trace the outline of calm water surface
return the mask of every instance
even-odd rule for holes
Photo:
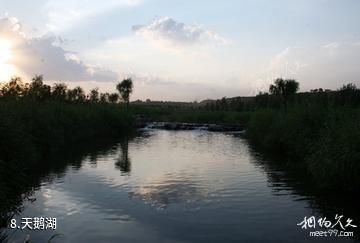
[[[69,165],[63,174],[50,174],[35,191],[30,200],[24,201],[22,214],[15,216],[19,220],[24,217],[57,217],[57,231],[32,231],[24,230],[8,231],[10,242],[22,242],[28,233],[32,242],[45,242],[56,233],[61,233],[51,242],[236,242],[302,242],[306,241],[327,242],[352,242],[354,238],[309,238],[309,230],[303,230],[296,224],[303,220],[305,216],[327,216],[332,219],[336,212],[354,218],[353,209],[340,206],[327,206],[327,202],[301,192],[301,187],[281,170],[267,166],[249,147],[246,140],[234,135],[201,131],[171,131],[149,130],[140,136],[114,145],[111,149],[84,157],[81,162],[75,166]],[[346,201],[339,204],[346,205]]]

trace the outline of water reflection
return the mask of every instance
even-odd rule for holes
[[[165,209],[172,204],[188,203],[192,203],[198,201],[206,199],[208,195],[208,191],[203,187],[201,187],[200,183],[189,179],[184,179],[189,177],[183,175],[165,174],[163,177],[155,179],[148,185],[142,185],[134,188],[133,191],[129,192],[130,197],[138,198],[150,205],[158,209]]]
[[[130,139],[126,138],[120,144],[121,153],[120,156],[115,164],[115,168],[120,170],[123,176],[124,175],[130,175],[131,169],[131,160],[129,156],[129,140]]]
[[[252,150],[253,160],[252,162],[266,172],[268,182],[272,191],[273,195],[278,196],[290,195],[293,201],[302,201],[306,202],[306,207],[311,210],[312,215],[316,215],[319,217],[325,217],[330,220],[334,220],[335,215],[344,215],[344,218],[350,218],[357,222],[358,227],[353,229],[355,235],[355,239],[360,240],[360,211],[358,207],[359,203],[359,198],[353,195],[350,195],[336,191],[316,189],[312,181],[308,179],[309,177],[303,174],[302,170],[298,170],[290,167],[280,158],[266,157],[262,154]]]
[[[310,190],[302,182],[305,178],[296,176],[288,170],[268,161],[254,152],[242,138],[227,134],[190,131],[186,132],[148,131],[143,135],[91,150],[77,156],[59,159],[60,163],[52,163],[47,172],[38,177],[32,185],[33,191],[31,197],[34,201],[22,198],[22,209],[14,212],[18,218],[29,216],[47,215],[58,218],[59,231],[65,235],[59,242],[223,242],[232,241],[255,242],[303,242],[311,239],[295,225],[304,217],[312,214],[334,216],[334,212],[354,218],[359,214],[353,199],[340,203],[335,203],[326,196]],[[30,231],[33,242],[43,242],[50,238],[52,232]],[[3,229],[4,233],[12,235],[9,241],[22,242],[28,230],[15,232]],[[313,238],[314,242],[323,240]]]
[[[96,143],[78,144],[69,145],[65,150],[55,154],[43,161],[40,161],[41,166],[32,167],[27,169],[25,174],[12,171],[10,165],[0,167],[4,168],[8,168],[8,170],[3,171],[8,174],[1,173],[0,182],[0,242],[17,242],[9,239],[9,235],[12,236],[17,232],[8,232],[8,226],[11,219],[21,215],[26,208],[28,204],[34,204],[41,200],[36,193],[42,188],[57,182],[67,175],[67,172],[70,168],[76,171],[81,169],[84,161],[86,161],[89,157],[92,164],[96,165],[99,156],[107,154],[114,149],[115,140],[101,140]],[[25,238],[22,238],[19,242],[23,242]]]

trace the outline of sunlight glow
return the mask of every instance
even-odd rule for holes
[[[10,41],[4,39],[0,39],[0,64],[6,64],[6,62],[10,59],[11,55],[11,45]]]
[[[2,80],[7,79],[11,76],[12,69],[14,69],[11,67],[13,66],[8,63],[11,58],[11,43],[9,40],[5,39],[0,39],[0,81],[4,81]]]

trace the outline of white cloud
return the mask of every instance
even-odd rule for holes
[[[205,29],[201,26],[197,25],[188,25],[181,22],[178,22],[170,17],[163,17],[156,19],[148,25],[136,25],[132,27],[134,33],[143,37],[149,40],[154,41],[162,45],[173,47],[185,46],[194,44],[206,41],[212,41],[220,43],[226,43],[226,39],[221,36],[215,32]]]
[[[339,47],[339,44],[336,42],[331,42],[333,43],[329,43],[322,46],[323,48],[328,49],[335,49]]]
[[[185,101],[200,101],[209,98],[229,96],[238,96],[239,94],[237,89],[233,87],[226,87],[220,86],[216,84],[206,84],[198,82],[184,82],[181,80],[173,81],[173,79],[158,77],[151,75],[130,75],[134,81],[134,87],[135,87],[133,95],[134,99],[140,98],[144,99],[149,98],[152,100],[162,100]]]
[[[328,50],[329,55],[332,55],[330,56],[334,55],[334,52],[338,49],[340,45],[336,42],[331,42],[333,43],[329,43],[322,46],[322,48],[326,49],[327,50]]]
[[[92,0],[76,0],[78,1],[70,0],[48,0],[46,4],[43,9],[46,14],[48,18],[47,26],[49,30],[58,33],[67,29],[73,27],[83,20],[105,12],[112,9],[120,7],[126,7],[135,6],[141,3],[143,0],[108,0],[104,1]]]
[[[117,79],[117,74],[109,70],[102,69],[101,67],[88,65],[82,62],[76,55],[77,54],[64,50],[62,47],[54,45],[57,39],[55,36],[43,36],[39,38],[29,38],[21,32],[21,24],[14,18],[6,17],[1,19],[0,20],[0,38],[9,40],[12,45],[11,48],[11,57],[8,64],[14,66],[18,72],[17,74],[21,74],[30,77],[36,74],[43,74],[47,80],[77,81],[95,80],[100,81],[112,81]]]
[[[284,59],[285,61],[288,56],[290,51],[290,48],[288,47],[286,48],[274,57],[271,61],[271,68],[275,68],[279,66],[281,63],[282,65],[284,61]]]
[[[360,46],[353,43],[337,43],[335,42],[320,46],[308,48],[286,48],[277,55],[270,61],[269,76],[276,77],[295,78],[299,80],[303,90],[307,90],[321,87],[335,89],[345,83],[352,82],[360,85],[360,68],[359,70],[360,62]]]

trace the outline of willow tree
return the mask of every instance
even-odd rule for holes
[[[130,94],[132,93],[133,89],[133,83],[131,78],[126,78],[128,79],[125,79],[121,82],[117,84],[116,88],[119,92],[122,99],[126,104],[127,107],[129,107]]]

